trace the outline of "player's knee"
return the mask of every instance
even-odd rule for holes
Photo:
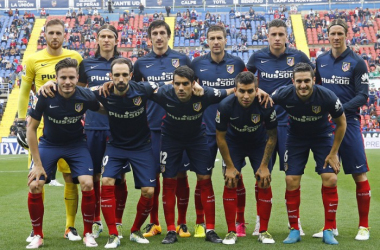
[[[102,185],[109,186],[115,185],[115,179],[106,177],[103,177],[102,180]]]
[[[90,177],[91,176],[87,177],[87,176],[79,179],[79,180],[82,192],[83,191],[91,191],[93,187],[93,180],[92,176]]]
[[[335,187],[337,184],[337,175],[333,173],[326,173],[321,175],[322,179],[322,185],[328,187]]]
[[[300,176],[288,175],[288,177],[287,175],[285,179],[286,181],[286,189],[292,191],[290,190],[295,190],[299,188],[300,184],[300,178],[301,178]]]
[[[146,198],[152,198],[154,194],[154,187],[144,187],[142,188],[141,189],[141,195]]]
[[[201,175],[197,174],[197,180],[199,181],[206,180],[211,178],[211,175]]]
[[[29,192],[33,194],[36,194],[41,193],[43,188],[43,183],[45,182],[38,181],[40,182],[36,181],[34,181],[29,184]]]
[[[352,174],[352,176],[355,182],[360,182],[365,181],[367,180],[367,176],[366,173],[359,173],[357,174]]]

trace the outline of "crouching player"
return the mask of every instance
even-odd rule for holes
[[[274,103],[282,106],[287,112],[289,116],[288,135],[284,160],[285,164],[286,178],[286,192],[285,197],[289,221],[291,227],[290,234],[283,242],[287,244],[295,243],[301,240],[297,217],[299,211],[300,201],[300,184],[302,175],[307,162],[310,150],[313,152],[316,165],[315,171],[321,176],[322,182],[322,196],[325,212],[325,223],[323,231],[323,242],[330,244],[338,244],[332,232],[335,222],[338,203],[337,182],[337,175],[340,170],[340,163],[337,153],[345,133],[346,127],[346,119],[343,111],[343,107],[337,96],[331,91],[318,85],[314,85],[315,79],[313,70],[310,65],[303,63],[298,63],[293,70],[293,84],[277,89],[272,95]],[[334,134],[334,127],[329,118],[330,114],[336,125]]]
[[[93,173],[91,157],[89,153],[85,139],[81,122],[82,115],[89,109],[95,111],[99,110],[101,106],[93,93],[89,90],[76,86],[78,79],[78,62],[74,59],[67,58],[58,62],[55,67],[56,78],[58,85],[58,90],[54,98],[46,98],[42,96],[38,96],[38,101],[32,109],[30,114],[31,120],[27,130],[27,134],[28,142],[33,159],[33,166],[28,176],[28,184],[29,188],[28,201],[28,207],[34,232],[34,236],[31,242],[26,248],[31,249],[38,248],[43,245],[43,239],[44,237],[42,227],[43,223],[44,207],[42,196],[42,189],[45,183],[49,180],[49,176],[60,158],[66,160],[70,167],[73,179],[79,181],[82,192],[82,203],[81,208],[84,225],[84,238],[83,240],[87,247],[96,247],[97,244],[91,233],[94,216],[95,202],[95,197],[93,187]],[[37,146],[37,136],[36,132],[42,117],[43,116],[45,122],[43,136],[39,138],[40,142]]]
[[[270,187],[272,166],[271,161],[271,156],[276,145],[277,139],[277,125],[276,112],[272,106],[267,108],[260,104],[256,96],[258,88],[256,79],[253,73],[249,72],[241,72],[236,76],[235,81],[236,85],[234,89],[235,95],[227,97],[219,104],[216,116],[216,138],[219,149],[226,165],[225,174],[225,184],[223,196],[223,201],[226,219],[228,227],[228,233],[222,244],[235,244],[237,239],[236,230],[237,192],[237,187],[241,170],[245,162],[245,157],[249,157],[252,166],[258,182],[257,205],[260,218],[260,228],[259,241],[266,244],[275,242],[272,237],[267,231],[272,204],[272,192]]]

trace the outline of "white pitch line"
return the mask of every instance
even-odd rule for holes
[[[29,170],[17,170],[19,171],[15,170],[17,171],[0,171],[0,173],[14,173],[25,172],[29,172]]]

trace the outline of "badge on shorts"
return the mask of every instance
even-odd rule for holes
[[[287,57],[287,63],[289,66],[293,66],[295,62],[294,59],[294,57]]]
[[[284,163],[284,171],[286,172],[288,169],[288,163]]]
[[[175,66],[173,67],[178,68],[180,66],[180,62],[179,59],[172,59],[172,66]]]
[[[321,112],[321,106],[312,106],[312,110],[315,114],[319,114],[317,113]]]
[[[75,111],[80,112],[82,111],[83,107],[83,103],[76,103],[75,106]]]
[[[165,171],[165,165],[160,165],[161,174],[162,173],[166,172]]]
[[[201,102],[198,102],[193,104],[193,109],[198,112],[200,111],[202,107]]]
[[[134,105],[139,106],[142,102],[142,100],[140,96],[138,97],[133,98],[133,101]]]
[[[251,117],[252,122],[256,124],[256,123],[260,122],[260,115],[258,114],[252,114]]]
[[[217,110],[215,121],[218,123],[220,123],[220,112]]]
[[[343,62],[342,67],[343,72],[345,72],[349,70],[350,68],[350,63],[346,62]]]
[[[234,65],[227,65],[226,67],[227,71],[229,74],[233,74],[234,72]]]

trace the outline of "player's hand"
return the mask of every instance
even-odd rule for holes
[[[105,82],[102,86],[99,87],[99,95],[103,95],[102,94],[106,97],[110,95],[110,89],[113,88],[114,84],[113,81],[107,81],[109,82]]]
[[[56,91],[57,90],[56,83],[54,81],[50,80],[43,85],[42,85],[38,91],[39,96],[40,95],[43,95],[45,97],[51,97],[51,98],[55,96],[54,92],[52,90]]]
[[[195,82],[194,86],[193,87],[192,91],[195,96],[203,96],[204,94],[204,89],[200,86],[198,82]]]
[[[261,188],[267,188],[270,186],[271,180],[271,175],[269,170],[268,167],[260,166],[256,172],[255,176],[258,183],[258,186]]]
[[[39,181],[40,177],[43,176],[44,176],[46,181],[47,177],[47,176],[45,171],[43,167],[41,166],[34,165],[31,171],[29,172],[28,177],[28,187],[33,180]]]
[[[16,122],[17,128],[16,134],[17,136],[17,141],[19,145],[25,149],[29,149],[28,143],[27,142],[26,133],[27,121],[23,120],[19,120]]]
[[[259,88],[258,89],[257,93],[256,95],[258,99],[258,100],[261,105],[265,103],[265,107],[267,107],[269,103],[272,108],[274,103],[273,101],[269,94]]]
[[[234,167],[230,168],[226,168],[225,175],[225,185],[228,187],[236,187],[237,185],[238,180],[240,175],[240,172]]]
[[[334,154],[334,155],[329,154],[326,158],[325,161],[323,168],[324,170],[329,164],[332,167],[336,175],[337,174],[340,172],[340,163],[338,155]]]

